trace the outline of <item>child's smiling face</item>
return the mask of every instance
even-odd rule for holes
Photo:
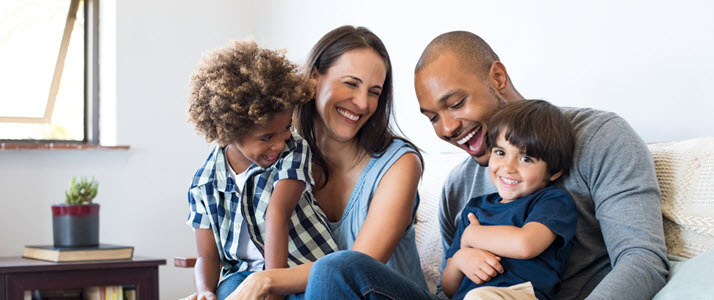
[[[239,138],[237,142],[233,144],[246,159],[258,165],[263,168],[267,168],[277,161],[285,146],[286,141],[291,136],[290,129],[292,122],[292,112],[288,111],[275,114],[268,122],[265,126],[256,125],[247,133]]]
[[[497,188],[499,195],[503,198],[502,202],[507,203],[531,194],[547,186],[549,182],[557,179],[563,173],[561,171],[551,176],[548,174],[548,170],[546,162],[540,159],[526,155],[522,150],[513,145],[505,139],[506,128],[504,128],[499,135],[497,140],[492,147],[489,162],[489,170],[490,178]]]

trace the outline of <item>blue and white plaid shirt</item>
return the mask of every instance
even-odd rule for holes
[[[236,255],[241,225],[245,216],[251,239],[260,251],[264,252],[265,214],[275,183],[283,179],[293,179],[303,181],[309,186],[303,193],[290,219],[288,249],[288,267],[314,261],[327,254],[339,250],[333,239],[326,217],[318,206],[310,188],[314,183],[312,176],[311,154],[308,143],[294,132],[277,162],[265,169],[253,163],[247,170],[247,180],[240,194],[233,179],[229,174],[223,149],[217,146],[200,169],[196,173],[188,193],[188,201],[191,210],[186,223],[195,228],[212,229],[218,247],[224,278],[233,273],[248,269],[248,264]]]

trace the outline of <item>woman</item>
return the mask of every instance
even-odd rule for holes
[[[396,136],[389,126],[392,104],[392,71],[389,56],[381,40],[368,29],[361,27],[343,26],[326,34],[313,48],[306,64],[307,70],[316,83],[316,99],[299,108],[294,119],[298,131],[310,144],[314,155],[315,197],[328,218],[338,247],[343,250],[349,249],[363,253],[391,267],[397,272],[411,279],[420,287],[427,289],[415,244],[413,222],[418,204],[417,187],[422,168],[420,155],[412,144]],[[273,269],[252,274],[226,299],[261,299],[270,294],[297,294],[305,291],[312,262],[288,269]]]

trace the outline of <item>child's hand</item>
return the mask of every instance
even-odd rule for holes
[[[477,230],[477,228],[481,226],[480,222],[477,218],[473,213],[468,213],[467,217],[470,223],[464,230],[464,232],[461,237],[461,248],[469,248],[472,246],[470,246],[467,241],[469,239],[465,237],[469,236],[472,236],[473,233],[471,231]]]
[[[453,257],[459,270],[472,281],[477,284],[481,284],[492,279],[493,278],[504,272],[504,270],[500,263],[501,258],[488,251],[481,249],[467,248],[463,248],[457,251]]]
[[[477,218],[473,213],[469,213],[467,216],[468,220],[470,221],[470,225],[479,226],[481,226],[481,224],[479,220]]]

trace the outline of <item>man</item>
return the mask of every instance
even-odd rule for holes
[[[626,122],[615,114],[589,109],[562,108],[574,127],[576,138],[573,168],[558,184],[572,195],[579,213],[573,248],[558,297],[562,299],[650,299],[664,286],[669,270],[662,226],[659,189],[651,156],[643,141]],[[452,171],[444,186],[440,207],[442,242],[445,249],[451,244],[463,206],[472,198],[496,192],[488,174],[489,154],[485,139],[486,127],[489,119],[504,103],[524,99],[511,82],[505,67],[487,43],[473,33],[457,31],[440,35],[427,46],[415,68],[415,89],[422,114],[428,118],[440,138],[466,151],[471,157]],[[312,283],[319,282],[322,289],[330,289],[331,295],[368,297],[375,296],[416,299],[432,299],[407,279],[367,256],[344,250],[319,260],[311,270],[308,294]],[[487,280],[499,274],[478,274]]]
[[[562,108],[570,119],[576,132],[576,146],[574,164],[569,175],[560,181],[560,186],[568,191],[574,198],[579,215],[574,245],[558,298],[565,299],[650,299],[664,286],[668,273],[660,204],[660,195],[652,159],[645,144],[628,124],[615,114],[589,109]],[[499,58],[481,38],[469,32],[448,32],[434,39],[427,47],[416,66],[415,75],[415,89],[422,113],[429,118],[437,135],[442,139],[466,151],[471,157],[453,170],[445,184],[440,205],[440,221],[444,250],[450,245],[458,223],[461,209],[472,198],[497,191],[489,179],[487,166],[489,157],[484,137],[488,120],[502,103],[525,99],[515,88]]]

